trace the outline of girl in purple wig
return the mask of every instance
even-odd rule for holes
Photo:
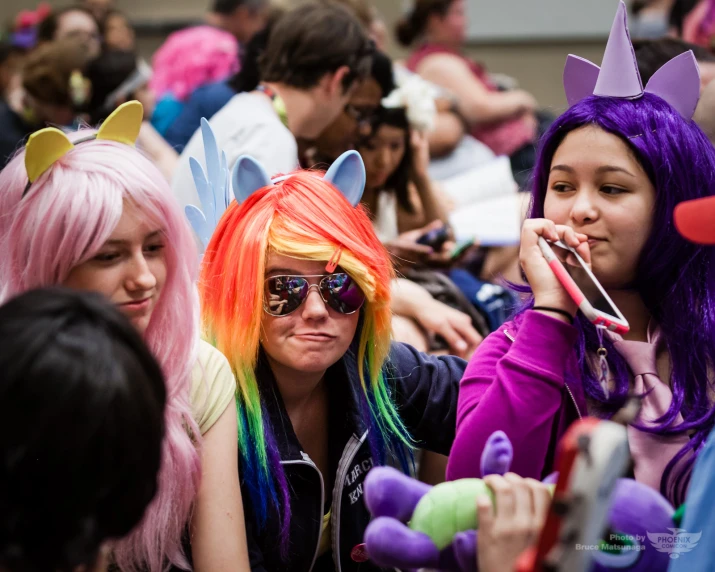
[[[558,119],[544,137],[534,174],[531,213],[523,228],[520,260],[532,295],[513,321],[488,337],[478,349],[462,380],[458,413],[457,436],[451,452],[448,479],[479,475],[478,459],[491,432],[503,429],[514,445],[514,473],[541,479],[552,470],[555,444],[571,422],[585,415],[608,417],[632,394],[643,395],[641,413],[628,431],[635,478],[659,490],[676,506],[683,501],[694,459],[715,421],[711,387],[715,348],[715,250],[693,244],[679,236],[672,223],[674,207],[681,201],[712,195],[715,190],[715,149],[691,118],[697,102],[699,77],[692,53],[683,55],[665,65],[643,90],[627,33],[625,7],[621,4],[601,67],[571,56],[563,78],[571,108]],[[625,339],[606,331],[601,344],[596,328],[580,313],[547,264],[537,244],[538,237],[565,242],[579,251],[632,327]],[[607,349],[608,392],[599,384],[597,350]]]
[[[59,285],[102,294],[128,317],[161,364],[167,388],[166,427],[157,493],[138,527],[112,547],[114,563],[121,572],[183,570],[203,571],[231,571],[248,568],[243,512],[237,468],[237,424],[235,412],[235,380],[225,357],[207,343],[199,341],[197,289],[198,253],[189,227],[158,168],[133,147],[144,113],[138,101],[121,105],[97,131],[85,129],[68,136],[53,127],[32,134],[25,148],[0,173],[0,301],[34,288]]]

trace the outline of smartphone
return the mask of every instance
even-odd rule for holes
[[[458,258],[469,248],[475,244],[476,240],[473,238],[465,240],[459,242],[450,253],[450,257],[453,261]]]
[[[552,242],[539,237],[539,245],[544,256],[558,279],[584,315],[595,325],[602,325],[619,334],[626,334],[629,330],[629,324],[602,287],[586,263],[575,250],[560,241]]]
[[[416,242],[419,244],[431,247],[436,251],[440,251],[444,244],[449,238],[449,233],[447,227],[444,226],[428,232],[419,237]]]

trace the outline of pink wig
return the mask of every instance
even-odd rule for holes
[[[111,235],[122,214],[124,201],[130,201],[139,206],[149,221],[164,230],[166,238],[167,281],[145,334],[147,343],[163,367],[167,386],[166,430],[158,492],[139,527],[116,547],[116,562],[124,572],[148,567],[152,571],[162,570],[168,562],[189,568],[182,549],[182,536],[189,521],[200,480],[200,432],[193,418],[190,400],[190,377],[198,342],[198,297],[195,286],[198,269],[198,259],[193,236],[162,175],[152,163],[133,147],[115,142],[95,140],[79,144],[60,159],[31,186],[25,197],[21,198],[28,181],[24,165],[24,151],[20,152],[0,174],[0,300],[33,288],[64,283],[73,267],[91,258]],[[88,135],[88,130],[83,130],[69,137],[74,140]]]
[[[188,98],[195,89],[207,83],[223,80],[238,70],[238,42],[232,34],[210,26],[197,26],[174,32],[156,52],[152,60],[153,75],[149,85],[158,99],[169,93],[182,102]]]

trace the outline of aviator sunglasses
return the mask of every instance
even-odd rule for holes
[[[266,279],[264,285],[264,310],[270,315],[280,317],[288,315],[298,309],[307,298],[310,291],[313,287],[317,288],[325,304],[334,310],[342,314],[352,314],[361,308],[365,300],[364,293],[347,273],[340,272],[326,275],[278,275]],[[321,278],[317,284],[310,284],[308,278]]]

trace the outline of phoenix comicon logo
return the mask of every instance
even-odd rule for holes
[[[651,544],[658,552],[668,553],[671,559],[677,559],[682,554],[689,552],[695,548],[700,540],[703,532],[691,533],[684,529],[678,528],[666,528],[671,532],[646,533]]]

